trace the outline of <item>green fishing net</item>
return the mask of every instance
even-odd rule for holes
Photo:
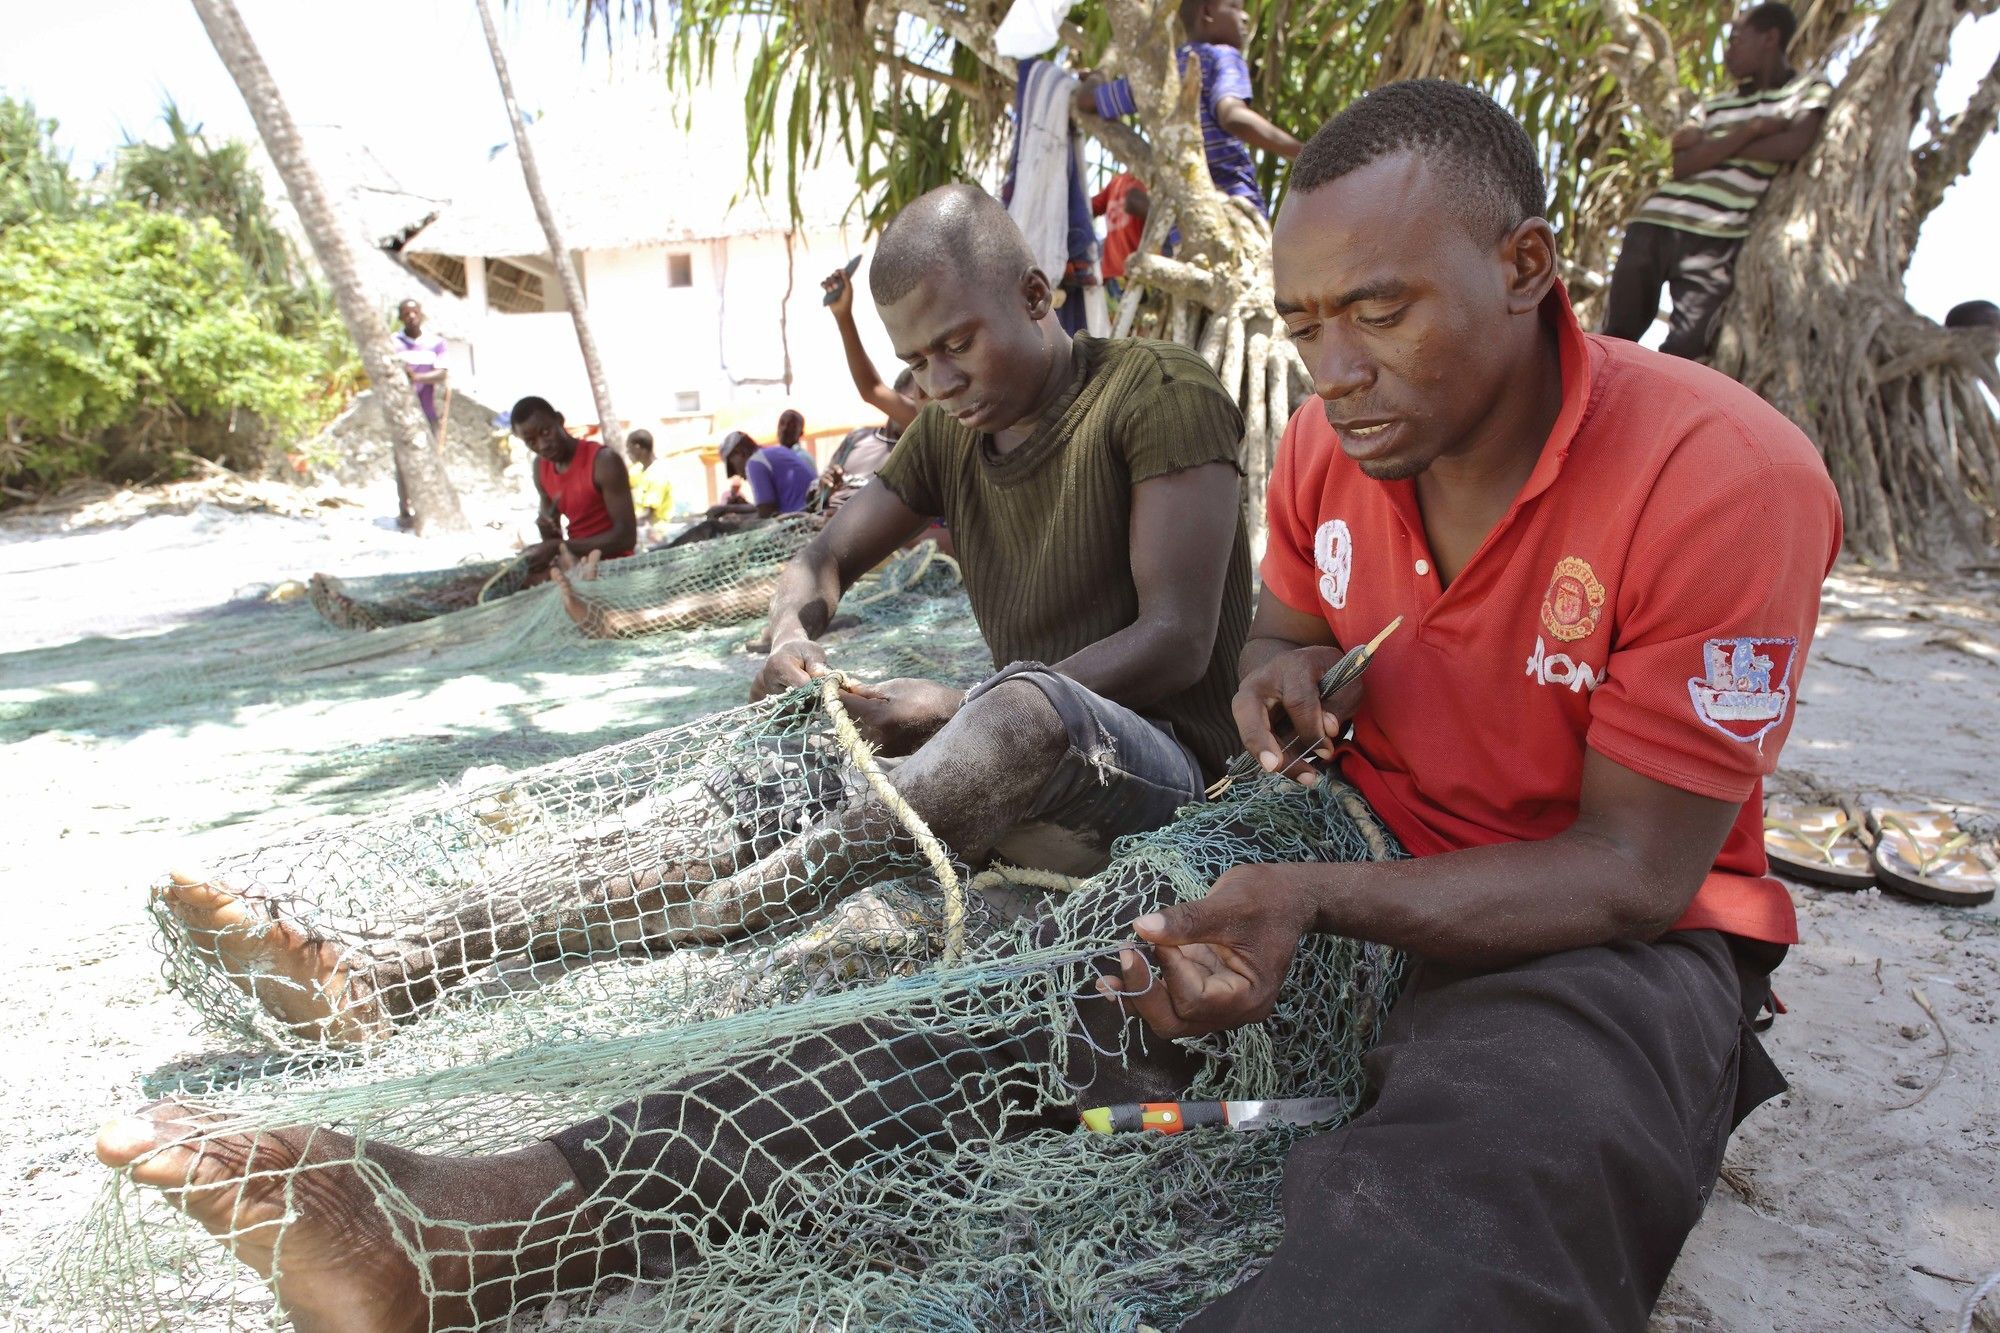
[[[491,764],[520,769],[741,704],[762,656],[753,650],[776,572],[805,539],[803,525],[787,522],[652,556],[606,563],[594,580],[575,579],[578,598],[643,630],[625,637],[591,638],[567,611],[559,588],[546,583],[482,605],[363,633],[329,627],[306,601],[246,599],[161,633],[74,643],[10,656],[0,666],[0,743],[57,732],[121,739],[200,733],[206,738],[188,778],[207,783],[220,810],[244,809],[281,794],[290,809],[354,813]],[[951,561],[927,545],[899,554],[850,590],[826,646],[831,661],[863,679],[916,675],[969,686],[993,669]],[[438,574],[349,580],[346,589],[380,607],[438,585]]]
[[[1119,846],[1108,869],[1081,883],[952,863],[904,809],[885,803],[879,768],[842,724],[832,689],[806,689],[576,758],[456,789],[214,868],[234,894],[231,921],[155,898],[167,979],[237,1051],[155,1074],[146,1091],[202,1110],[197,1136],[216,1153],[299,1126],[319,1126],[307,1171],[265,1151],[250,1165],[269,1214],[243,1213],[231,1241],[277,1248],[328,1170],[358,1182],[426,1281],[435,1326],[492,1329],[1130,1329],[1170,1326],[1250,1272],[1278,1241],[1278,1178],[1293,1131],[1104,1138],[1075,1131],[1072,1107],[1134,1070],[1167,1070],[1194,1097],[1360,1096],[1362,1056],[1393,993],[1400,961],[1380,947],[1321,937],[1302,946],[1277,1011],[1266,1023],[1183,1046],[1154,1038],[1091,985],[1140,910],[1201,895],[1226,868],[1246,862],[1380,859],[1401,854],[1350,789],[1257,779]],[[117,1176],[63,1251],[36,1300],[101,1329],[262,1327],[277,1316],[265,1286],[157,1196]],[[391,1178],[380,1145],[452,1155],[505,1153],[609,1112],[594,1145],[606,1168],[589,1197],[553,1199],[510,1239],[448,1226],[437,1204]],[[266,945],[308,939],[318,960],[303,978]]]

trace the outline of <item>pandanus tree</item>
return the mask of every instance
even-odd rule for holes
[[[1912,152],[1909,139],[1931,103],[1954,27],[1996,0],[1801,1],[1794,63],[1822,66],[1838,54],[1850,62],[1819,147],[1774,191],[1746,248],[1717,363],[1787,411],[1818,440],[1847,505],[1852,548],[1887,561],[1986,548],[2000,505],[1995,419],[1976,382],[1995,377],[1988,343],[1939,329],[1910,310],[1900,291],[1917,228],[1993,127],[2000,72],[1989,73],[1967,110]],[[1624,221],[1669,168],[1668,137],[1720,75],[1720,40],[1737,7],[1728,0],[1527,0],[1249,0],[1254,33],[1247,45],[1260,111],[1302,137],[1367,90],[1404,77],[1443,77],[1481,87],[1511,109],[1541,149],[1569,287],[1587,322],[1595,315]],[[720,52],[740,43],[750,48],[748,167],[752,185],[768,182],[774,160],[796,166],[834,152],[855,162],[857,208],[875,226],[928,187],[977,174],[1004,148],[1016,67],[996,51],[994,34],[1010,0],[585,0],[582,23],[651,33],[670,81],[685,87],[710,75]],[[1175,68],[1177,0],[1083,0],[1070,10],[1052,58],[1129,79],[1139,114],[1124,123],[1079,117],[1080,128],[1149,184],[1147,256],[1131,261],[1121,327],[1196,345],[1246,408],[1253,512],[1286,414],[1310,388],[1302,365],[1274,325],[1267,224],[1209,183],[1196,116],[1198,89]],[[1281,163],[1264,163],[1266,194],[1282,199]],[[1181,242],[1169,260],[1154,245],[1177,225]]]

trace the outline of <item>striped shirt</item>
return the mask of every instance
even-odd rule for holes
[[[1643,203],[1633,220],[1721,239],[1739,239],[1749,234],[1750,218],[1783,164],[1737,157],[1683,179],[1669,181]],[[1826,109],[1834,89],[1822,75],[1805,72],[1783,86],[1749,94],[1731,93],[1704,100],[1689,123],[1710,136],[1729,131],[1749,120],[1773,116],[1793,121],[1812,111]]]
[[[997,668],[1018,660],[1054,664],[1134,624],[1141,608],[1131,565],[1130,530],[1133,491],[1150,479],[1215,462],[1239,468],[1244,421],[1240,410],[1199,354],[1176,344],[1139,339],[1108,340],[1082,335],[1074,340],[1072,382],[1044,415],[1033,437],[1004,455],[994,452],[992,437],[971,431],[929,404],[904,433],[876,478],[918,514],[942,516],[952,535],[973,613]],[[1200,680],[1137,711],[1168,724],[1213,780],[1240,747],[1230,708],[1253,605],[1247,532],[1239,515],[1230,543],[1206,554],[1228,569],[1216,633]]]
[[[1233,97],[1249,104],[1254,94],[1248,64],[1239,48],[1211,43],[1186,43],[1177,49],[1177,62],[1183,74],[1190,54],[1197,62],[1201,80],[1199,116],[1203,133],[1204,151],[1213,184],[1226,195],[1246,198],[1268,217],[1269,207],[1257,184],[1255,165],[1247,146],[1220,125],[1215,109],[1220,100]],[[1121,78],[1094,86],[1094,95],[1099,115],[1107,120],[1135,114],[1137,107],[1128,82]]]

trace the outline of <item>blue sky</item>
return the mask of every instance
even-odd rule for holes
[[[508,131],[471,0],[349,0],[336,6],[287,0],[238,0],[239,8],[301,124],[339,124],[360,137],[410,188],[445,195]],[[145,136],[155,126],[162,97],[172,93],[187,114],[218,133],[255,138],[247,113],[189,5],[173,0],[95,0],[89,4],[15,7],[0,47],[0,89],[33,99],[42,114],[60,120],[59,140],[82,169],[105,158],[127,132]],[[2000,300],[2000,248],[1990,240],[2000,208],[2000,150],[1989,139],[1968,178],[1957,185],[1925,229],[1908,281],[1912,302],[1937,319],[1956,301],[1976,296]],[[637,73],[640,43],[629,43],[613,58],[599,44],[582,54],[566,0],[525,0],[497,7],[518,94],[527,108],[546,107],[602,80],[613,65],[624,77]],[[1961,26],[1939,97],[1947,112],[1959,107],[2000,50],[2000,15]]]

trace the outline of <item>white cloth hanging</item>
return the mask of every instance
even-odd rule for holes
[[[1019,107],[1018,144],[1012,193],[1007,209],[1021,231],[1037,264],[1053,284],[1060,284],[1068,259],[1068,230],[1069,174],[1073,158],[1070,134],[1070,102],[1077,80],[1053,64],[1038,61],[1029,71]]]
[[[1072,7],[1072,0],[1015,0],[993,34],[998,54],[1011,59],[1023,59],[1044,54],[1057,44],[1060,34],[1060,24]]]

